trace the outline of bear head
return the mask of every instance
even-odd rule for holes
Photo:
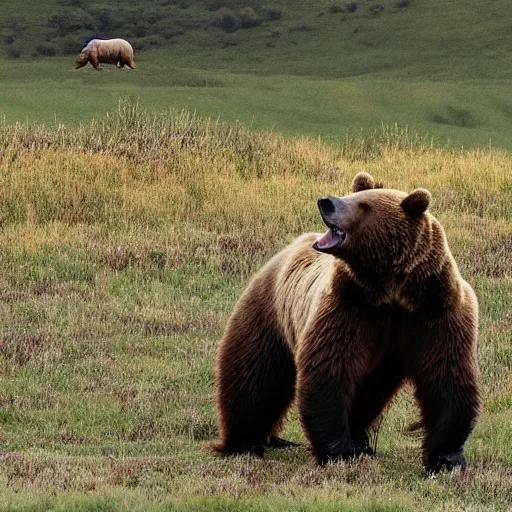
[[[383,188],[375,183],[374,179],[367,173],[358,173],[354,179],[352,186],[353,194],[342,197],[323,197],[318,200],[318,206],[323,220],[329,229],[318,238],[313,247],[317,251],[330,254],[345,261],[355,273],[363,272],[367,275],[376,275],[391,272],[395,269],[405,269],[410,266],[411,258],[417,258],[416,250],[429,228],[428,209],[431,199],[431,193],[424,189],[417,189],[409,194],[396,190]]]
[[[89,61],[89,55],[85,52],[82,51],[76,59],[75,62],[75,69],[78,69],[86,65]]]

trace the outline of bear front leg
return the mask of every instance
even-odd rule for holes
[[[373,336],[364,328],[356,335],[357,329],[334,329],[329,333],[323,333],[320,327],[317,331],[313,326],[311,339],[306,339],[301,349],[297,360],[298,376],[298,403],[301,420],[317,462],[322,465],[330,461],[343,460],[359,456],[366,451],[360,440],[353,440],[350,422],[351,411],[357,389],[362,383],[368,372],[371,351],[367,348],[371,344]],[[351,328],[356,327],[353,320]]]
[[[349,421],[349,412],[354,393],[353,386],[349,383],[349,379],[334,378],[329,368],[316,369],[313,365],[303,369],[299,375],[298,403],[301,421],[312,448],[313,453],[318,463],[322,465],[330,461],[343,460],[357,456],[356,446],[351,436]]]
[[[89,60],[91,64],[95,70],[100,71],[101,69],[99,61],[99,56],[97,51],[91,51],[89,58]]]
[[[434,474],[445,468],[449,470],[458,467],[465,470],[466,462],[463,452],[464,444],[472,431],[480,410],[481,402],[478,381],[478,369],[476,357],[477,326],[475,314],[459,312],[436,316],[437,318],[411,318],[409,329],[409,337],[412,348],[411,352],[412,374],[416,384],[416,397],[422,412],[422,420],[426,433],[423,445],[423,462],[426,474]]]
[[[287,411],[293,399],[295,388],[295,366],[292,353],[279,331],[274,327],[269,306],[268,295],[254,284],[246,292],[237,305],[219,345],[216,374],[218,419],[220,440],[213,448],[216,452],[226,455],[249,453],[262,457],[266,446],[282,446],[286,442],[276,437],[284,420]]]

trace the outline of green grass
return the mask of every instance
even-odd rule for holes
[[[0,81],[0,104],[6,123],[18,120],[42,121],[48,124],[84,122],[112,110],[120,97],[138,99],[149,110],[158,111],[169,108],[194,110],[203,115],[230,121],[238,120],[254,129],[268,129],[289,134],[306,134],[336,141],[343,139],[346,135],[369,134],[385,125],[396,123],[422,133],[436,135],[432,138],[438,144],[451,144],[457,146],[489,146],[511,148],[510,135],[511,121],[508,101],[511,86],[508,81],[496,82],[491,89],[484,81],[463,83],[410,81],[379,78],[314,79],[306,77],[276,75],[266,77],[177,67],[168,63],[165,54],[142,54],[136,71],[118,71],[112,68],[102,73],[94,73],[90,70],[74,70],[70,59],[59,58],[30,62],[4,62],[4,72]]]
[[[399,8],[390,0],[372,3],[360,1],[356,13],[332,13],[331,7],[344,2],[287,2],[274,5],[282,10],[281,20],[266,21],[258,27],[227,33],[213,27],[192,28],[152,50],[136,51],[137,69],[119,71],[110,66],[101,74],[89,68],[74,71],[73,63],[84,42],[77,42],[75,50],[66,57],[36,58],[29,49],[18,59],[0,58],[3,72],[0,77],[0,112],[8,122],[27,120],[51,124],[62,122],[78,124],[102,115],[115,107],[119,98],[139,99],[147,109],[158,111],[171,107],[195,110],[200,114],[229,121],[238,120],[255,129],[264,129],[293,134],[303,134],[338,141],[347,134],[371,133],[385,125],[397,123],[433,137],[436,143],[457,146],[511,148],[512,120],[511,74],[508,62],[508,20],[512,14],[512,4],[430,0],[414,0],[407,8]],[[26,16],[27,28],[15,33],[29,46],[44,42],[42,29],[47,17],[59,9],[50,2],[43,13],[36,9]],[[17,1],[13,0],[0,17],[0,31],[7,32]],[[197,1],[188,9],[178,9],[189,16],[205,11],[204,2]],[[380,15],[371,15],[370,6],[378,3],[386,7]],[[138,7],[149,11],[157,4],[149,0],[137,3]],[[262,9],[262,2],[253,2],[256,9]]]
[[[345,2],[278,2],[282,19],[231,33],[212,27],[189,28],[151,48],[145,37],[136,39],[136,71],[73,69],[74,58],[91,32],[69,34],[66,57],[46,21],[58,8],[55,0],[30,5],[13,0],[0,10],[0,245],[0,510],[66,510],[99,511],[150,510],[294,510],[417,511],[508,511],[511,500],[512,353],[510,348],[512,297],[510,266],[512,205],[511,158],[496,148],[512,149],[512,103],[508,40],[512,4],[501,2],[412,0],[408,8],[398,9],[393,1],[359,2],[356,13],[333,13],[331,7]],[[408,191],[421,185],[433,191],[434,212],[443,223],[461,271],[476,289],[481,311],[479,355],[485,410],[466,448],[472,469],[426,481],[420,467],[420,439],[405,435],[404,429],[418,414],[408,391],[397,397],[381,426],[378,457],[318,470],[305,448],[268,452],[265,461],[243,459],[219,460],[201,448],[217,436],[213,399],[213,365],[216,344],[231,310],[251,274],[276,251],[302,232],[321,229],[315,198],[328,193],[347,193],[353,175],[366,169],[388,185]],[[295,410],[286,425],[284,435],[299,442],[304,440]],[[58,57],[33,57],[38,44],[55,45]],[[199,0],[181,14],[205,18],[204,3]],[[21,53],[20,59],[7,57],[9,35]],[[148,0],[135,3],[146,11],[162,3]],[[370,6],[384,5],[381,15],[371,15]],[[12,29],[12,18],[21,16],[26,22]],[[125,103],[115,112],[120,97],[141,105]],[[244,126],[273,133],[248,132]],[[230,122],[205,121],[204,116]]]
[[[433,148],[411,133],[389,128],[374,139],[349,139],[327,146],[317,141],[250,132],[239,125],[209,121],[187,113],[149,115],[136,105],[124,103],[109,116],[78,128],[10,125],[0,126],[0,377],[0,510],[80,510],[87,511],[162,510],[295,510],[414,511],[420,506],[433,511],[508,511],[511,497],[512,354],[511,347],[512,276],[509,262],[512,212],[511,157],[496,150],[463,151]],[[233,306],[251,274],[279,249],[300,233],[322,229],[315,198],[328,193],[347,193],[353,175],[364,168],[389,185],[406,191],[422,185],[433,192],[433,211],[446,228],[449,243],[464,277],[474,286],[481,305],[479,355],[485,409],[466,450],[471,467],[464,475],[457,472],[431,480],[424,478],[420,463],[420,440],[403,432],[418,414],[409,390],[403,390],[386,414],[379,433],[378,456],[317,469],[305,447],[285,451],[269,450],[265,460],[219,459],[202,448],[217,436],[213,396],[215,348]],[[295,409],[287,422],[283,436],[305,442]]]

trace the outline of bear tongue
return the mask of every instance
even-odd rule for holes
[[[336,246],[339,241],[338,237],[334,237],[331,229],[328,229],[327,231],[316,240],[317,247],[320,249],[326,249]]]

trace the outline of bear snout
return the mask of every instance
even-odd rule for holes
[[[334,197],[323,197],[318,200],[318,207],[320,211],[323,215],[331,215],[337,211],[341,210],[341,199]]]

